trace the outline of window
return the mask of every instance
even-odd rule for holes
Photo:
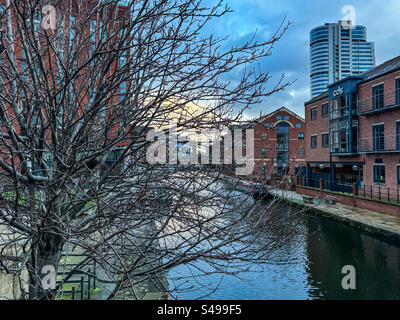
[[[400,150],[400,121],[397,121],[396,124],[396,149],[399,150]]]
[[[261,156],[263,159],[267,158],[267,150],[264,148],[262,148],[261,151]]]
[[[296,128],[301,128],[302,127],[302,123],[296,123]]]
[[[70,38],[71,40],[75,38],[76,34],[76,17],[74,16],[70,16]]]
[[[328,117],[329,115],[329,105],[330,104],[326,103],[322,105],[322,117]]]
[[[379,109],[384,107],[384,87],[383,83],[372,88],[373,102],[373,108],[375,109]]]
[[[398,165],[397,168],[397,183],[400,187],[400,165]]]
[[[270,123],[268,122],[267,122],[263,125],[266,127],[270,127]]]
[[[282,116],[277,116],[276,119],[278,120],[282,120]]]
[[[290,116],[286,115],[285,117],[284,115],[284,120],[290,121],[288,120],[290,120]]]
[[[262,138],[260,138],[264,141],[266,141],[268,138],[268,134],[266,133],[262,133]]]
[[[374,151],[386,150],[385,149],[385,143],[384,128],[384,124],[379,124],[381,125],[377,125],[373,126],[373,141]]]
[[[298,136],[299,141],[300,140],[304,140],[304,133],[299,133]]]
[[[122,102],[124,100],[126,92],[126,82],[122,82],[120,85],[120,101]]]
[[[90,21],[90,36],[91,42],[92,42],[96,43],[97,39],[97,21],[93,19],[93,20]]]
[[[326,134],[322,134],[322,147],[325,148],[329,147],[329,133],[324,133]]]
[[[303,157],[305,153],[304,152],[304,148],[299,148],[298,151],[298,155],[301,157]]]
[[[317,108],[315,107],[316,108],[312,108],[311,111],[311,120],[316,120],[317,118]]]
[[[277,133],[277,163],[278,167],[280,167],[289,163],[289,143],[290,125],[286,122],[282,122],[278,124],[276,129]]]
[[[396,93],[395,95],[396,97],[396,105],[400,105],[400,78],[396,79],[396,91],[395,89]]]
[[[385,166],[383,165],[374,165],[374,182],[377,183],[385,183]]]
[[[311,136],[311,148],[317,148],[317,136],[315,135],[313,136]]]

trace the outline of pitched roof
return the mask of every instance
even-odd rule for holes
[[[271,117],[279,112],[286,112],[303,122],[305,122],[305,119],[285,107],[282,107],[266,115],[256,119],[250,121],[239,125],[235,125],[230,128],[235,129],[242,129],[251,128],[260,123],[266,119]]]
[[[326,90],[326,91],[319,95],[306,102],[305,103],[305,104],[309,104],[320,100],[328,97],[329,95],[329,90]]]
[[[385,62],[379,65],[371,70],[366,72],[360,75],[363,77],[362,83],[365,82],[369,81],[385,74],[388,73],[398,70],[400,70],[400,56],[398,56]]]

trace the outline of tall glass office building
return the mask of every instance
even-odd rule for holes
[[[340,21],[337,23],[328,23],[323,26],[315,27],[310,33],[310,65],[311,99],[326,91],[328,85],[351,75],[359,75],[375,67],[375,50],[373,42],[367,42],[367,28],[363,26],[355,26],[349,28],[349,22]]]

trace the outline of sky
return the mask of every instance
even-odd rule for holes
[[[354,1],[304,0],[226,0],[226,2],[234,12],[228,14],[213,23],[211,32],[217,36],[229,36],[227,45],[234,45],[244,41],[253,35],[257,29],[257,40],[268,40],[277,29],[285,17],[290,21],[291,25],[285,35],[275,46],[272,56],[265,58],[260,64],[261,71],[271,73],[270,87],[279,80],[283,72],[286,76],[286,80],[296,82],[284,91],[275,94],[267,98],[260,104],[254,106],[246,113],[246,117],[253,118],[273,111],[284,106],[304,117],[304,102],[310,100],[309,69],[309,33],[311,29],[329,22],[333,23],[346,17],[347,13],[342,13],[342,7],[351,5],[355,10],[355,24],[367,26],[368,41],[375,42],[375,51],[377,65],[400,55],[400,0],[358,0]],[[235,81],[235,73],[229,76]]]

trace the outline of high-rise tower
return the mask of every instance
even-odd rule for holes
[[[367,28],[363,26],[351,26],[351,22],[347,21],[338,21],[338,23],[326,23],[325,25],[317,27],[311,30],[310,35],[310,68],[311,98],[312,98],[326,91],[328,85],[351,75],[359,75],[375,67],[375,50],[373,42],[367,42]]]

